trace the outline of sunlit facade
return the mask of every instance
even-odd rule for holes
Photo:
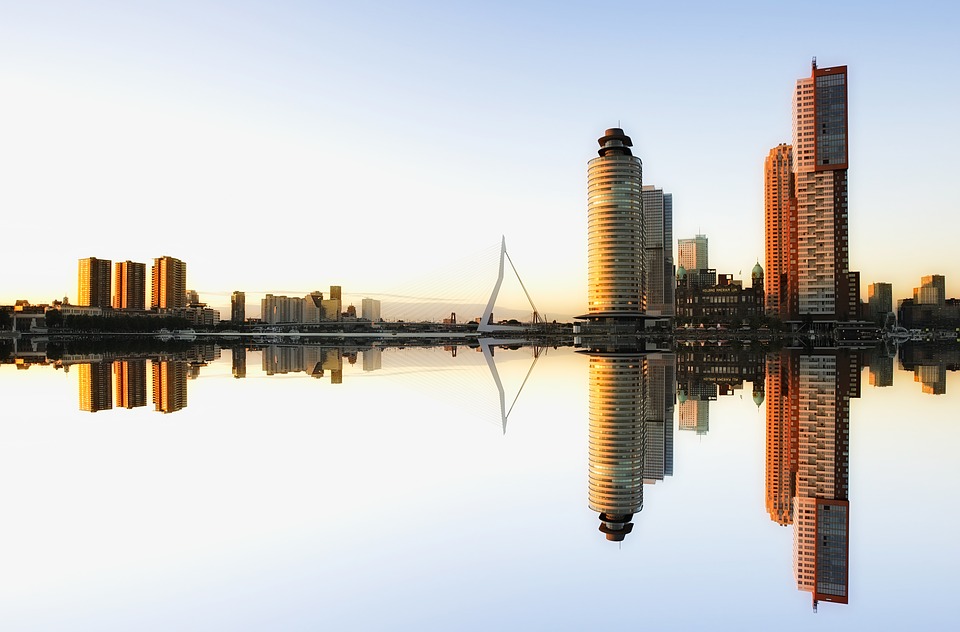
[[[646,307],[645,274],[645,236],[642,191],[642,165],[640,159],[631,153],[632,141],[620,128],[610,128],[598,141],[600,145],[599,156],[588,162],[588,319],[637,319],[644,315]]]
[[[111,307],[111,261],[92,257],[78,260],[78,290],[77,305],[105,308]]]
[[[646,384],[647,361],[642,355],[626,353],[590,353],[589,426],[589,508],[599,513],[601,524],[600,529],[610,541],[622,541],[632,530],[632,516],[642,509],[645,450]]]
[[[799,303],[797,265],[797,212],[794,177],[792,166],[793,154],[791,145],[781,144],[771,149],[764,163],[765,205],[765,223],[766,313],[782,320],[792,320],[799,316]]]
[[[766,509],[771,520],[783,526],[792,524],[793,499],[795,495],[795,478],[798,465],[799,416],[798,399],[798,370],[796,353],[783,352],[768,356],[766,366],[766,462],[765,491]]]
[[[815,320],[844,321],[858,318],[859,308],[859,275],[849,272],[848,209],[847,170],[848,166],[847,67],[818,68],[814,61],[811,76],[797,81],[793,102],[793,165],[797,214],[797,284],[799,315]]]
[[[186,263],[173,257],[164,256],[154,259],[152,270],[151,297],[151,309],[181,309],[187,307]]]
[[[647,293],[646,314],[653,316],[674,316],[675,289],[673,251],[672,216],[673,211],[672,194],[666,193],[652,185],[643,185],[642,190],[642,197],[644,216],[646,289]]]
[[[128,261],[114,263],[114,289],[112,305],[114,309],[137,310],[144,310],[146,305],[145,300],[146,293],[145,278],[145,264]]]

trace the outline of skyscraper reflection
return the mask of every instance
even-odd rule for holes
[[[146,360],[141,358],[130,358],[132,359],[116,360],[113,364],[113,371],[115,379],[115,398],[117,406],[128,409],[146,406]]]
[[[152,362],[153,394],[153,401],[156,412],[171,413],[181,410],[187,406],[187,386],[188,362],[181,360],[161,360]]]
[[[798,589],[812,593],[814,609],[820,601],[848,603],[849,554],[849,501],[848,496],[850,399],[860,397],[860,372],[862,361],[857,353],[846,349],[817,349],[813,351],[786,350],[768,358],[766,506],[771,519],[782,525],[794,524],[793,567]]]
[[[589,508],[599,513],[601,524],[599,529],[611,541],[622,541],[633,529],[632,516],[642,509],[645,447],[646,387],[647,359],[638,352],[608,352],[598,349],[589,351],[590,362],[589,379]]]
[[[85,363],[77,365],[79,389],[79,408],[84,411],[95,412],[111,409],[113,405],[112,394],[112,383],[111,364],[107,362],[95,362],[93,363]]]

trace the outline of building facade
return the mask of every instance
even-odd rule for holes
[[[881,326],[885,325],[889,314],[893,314],[892,284],[888,283],[874,283],[868,286],[868,302],[867,306],[870,320]]]
[[[599,156],[588,162],[588,312],[585,316],[592,320],[637,320],[644,316],[646,308],[645,269],[645,234],[642,191],[642,163],[631,151],[632,141],[620,128],[610,128],[599,140]]]
[[[793,149],[791,145],[781,144],[769,151],[764,164],[765,245],[766,287],[765,309],[768,315],[784,320],[795,320],[799,315],[799,297],[797,269],[797,204],[793,168]]]
[[[128,261],[114,263],[114,289],[112,305],[114,309],[135,310],[142,310],[146,308],[145,264]]]
[[[694,238],[682,239],[678,240],[678,251],[677,264],[684,267],[688,271],[708,268],[708,239],[706,235],[698,234]]]
[[[675,287],[674,276],[672,218],[672,194],[666,193],[652,185],[644,185],[641,193],[645,227],[645,256],[647,303],[646,313],[651,316],[674,316],[674,293]]]
[[[151,293],[151,309],[181,309],[187,306],[186,263],[173,257],[164,256],[155,259],[152,268]]]
[[[111,261],[92,257],[78,260],[78,294],[77,305],[82,306],[87,306],[105,308],[111,307]]]
[[[693,283],[688,272],[683,275],[678,271],[676,294],[676,315],[678,323],[727,323],[756,319],[764,315],[764,273],[758,263],[751,272],[751,287],[744,288],[741,280],[733,280],[731,273],[718,276],[716,285],[703,286]]]
[[[944,306],[946,297],[945,294],[945,277],[942,275],[929,275],[921,278],[921,286],[913,289],[913,300],[916,305],[925,305]]]
[[[381,302],[378,300],[370,298],[363,298],[361,302],[361,318],[373,322],[380,322],[381,318]]]
[[[234,291],[231,296],[231,321],[236,324],[241,324],[245,322],[245,293],[241,291]]]
[[[813,61],[811,76],[797,81],[793,101],[793,166],[797,212],[797,284],[799,315],[801,319],[828,321],[855,320],[859,314],[859,276],[849,272],[848,209],[847,171],[848,158],[847,66],[820,68]]]

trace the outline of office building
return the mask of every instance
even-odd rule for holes
[[[378,300],[370,298],[363,298],[361,302],[361,319],[376,323],[381,321],[381,302]]]
[[[848,164],[847,67],[818,68],[814,59],[810,78],[797,80],[793,102],[793,166],[797,215],[797,264],[798,304],[800,317],[821,321],[845,321],[857,319],[859,312],[859,275],[849,270],[847,169]]]
[[[240,346],[231,348],[232,364],[232,374],[234,378],[242,379],[246,377],[246,359],[247,353],[245,347]]]
[[[887,324],[888,319],[893,320],[893,307],[892,284],[888,283],[874,283],[868,286],[868,302],[867,306],[869,319],[878,325],[883,326]]]
[[[771,149],[764,163],[765,207],[765,245],[766,291],[765,308],[768,315],[784,320],[795,320],[799,314],[799,297],[797,269],[797,204],[793,168],[793,147],[787,144],[781,144]]]
[[[652,185],[643,185],[641,193],[645,227],[645,258],[647,301],[646,313],[651,316],[674,316],[674,273],[672,219],[672,194],[666,193]]]
[[[191,290],[186,290],[186,295],[185,299],[187,306],[200,305],[201,302],[199,294],[196,290]]]
[[[151,295],[151,309],[181,309],[187,307],[186,268],[186,264],[181,260],[167,256],[155,258],[152,268]]]
[[[78,296],[77,305],[84,306],[107,308],[111,307],[111,261],[91,257],[78,260]]]
[[[584,316],[589,319],[610,321],[643,319],[646,308],[645,273],[645,234],[642,191],[642,164],[640,159],[631,153],[632,141],[620,128],[610,128],[599,140],[599,156],[588,162],[588,313]]]
[[[698,234],[694,238],[682,239],[678,240],[678,251],[677,264],[684,267],[687,271],[705,269],[709,268],[708,261],[708,239],[706,235]]]
[[[146,308],[145,264],[126,260],[128,261],[114,263],[114,280],[113,301],[112,305],[114,309],[133,310],[142,310]]]
[[[241,324],[245,322],[245,293],[241,291],[234,291],[231,296],[231,321],[236,324]]]
[[[913,300],[915,305],[929,305],[943,307],[945,303],[945,277],[942,275],[932,275],[922,277],[920,287],[913,289]]]

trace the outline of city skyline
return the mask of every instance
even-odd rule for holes
[[[567,7],[549,13],[495,4],[482,17],[457,6],[410,15],[393,6],[362,16],[357,8],[282,7],[267,20],[254,6],[230,11],[197,2],[169,10],[138,8],[42,11],[29,5],[6,11],[0,29],[0,51],[18,65],[0,68],[4,142],[0,164],[10,176],[0,200],[20,227],[43,221],[45,243],[71,262],[91,254],[140,261],[167,251],[191,263],[191,286],[225,314],[233,290],[293,293],[332,278],[370,296],[402,285],[404,277],[441,266],[450,256],[479,249],[506,234],[514,258],[544,314],[581,314],[586,272],[582,152],[599,130],[619,124],[631,134],[649,181],[673,194],[674,237],[710,236],[713,268],[744,272],[763,257],[763,155],[788,137],[783,124],[790,111],[791,85],[816,55],[824,67],[845,64],[850,70],[850,268],[861,271],[861,300],[872,282],[892,283],[894,297],[907,297],[920,276],[946,275],[948,297],[960,295],[948,236],[958,230],[946,154],[960,129],[950,110],[959,90],[948,78],[958,9],[929,2],[904,13],[898,6],[831,7],[831,22],[822,25],[815,3],[805,12],[702,6],[695,17],[675,8],[613,5],[626,31],[645,34],[624,44],[626,54],[645,61],[643,85],[622,83],[617,69],[588,64],[598,24],[608,12],[587,13]],[[0,305],[73,296],[75,281],[54,266],[21,266],[36,250],[28,239],[0,251]],[[348,237],[325,241],[323,271],[313,270],[314,255],[299,237],[305,231]],[[391,160],[373,188],[357,165],[373,150]],[[535,125],[541,130],[539,160],[507,149]],[[283,257],[255,258],[263,238],[290,242]],[[786,20],[806,36],[784,43],[777,25]],[[618,85],[614,94],[595,99],[588,87]],[[643,86],[659,84],[664,99],[651,99]],[[135,228],[131,217],[156,218],[147,229]],[[896,186],[890,187],[890,158],[898,156]],[[258,226],[268,218],[277,231],[261,235]],[[530,46],[502,48],[523,34]],[[550,216],[548,251],[544,251],[544,217]],[[886,45],[892,38],[905,44],[892,55]],[[247,241],[249,254],[239,256],[235,244]],[[662,26],[655,33],[641,28],[652,20]],[[888,89],[891,75],[901,82],[899,90]],[[451,240],[450,227],[464,231]]]

